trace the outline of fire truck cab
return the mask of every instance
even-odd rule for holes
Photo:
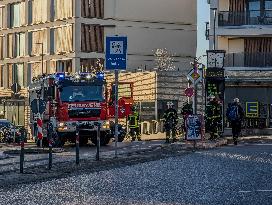
[[[61,73],[45,76],[35,79],[29,87],[29,97],[30,103],[35,99],[43,100],[46,104],[46,111],[40,115],[43,121],[43,127],[44,143],[46,144],[48,126],[49,122],[53,128],[54,132],[52,139],[55,146],[63,146],[66,141],[75,142],[76,131],[79,131],[80,141],[81,145],[87,144],[89,139],[96,145],[97,139],[97,126],[101,126],[100,133],[100,145],[107,145],[114,135],[114,129],[110,126],[112,125],[111,121],[114,114],[114,109],[111,97],[108,93],[107,83],[102,72],[97,73],[82,73],[71,75]],[[131,98],[127,97],[118,99],[119,108],[118,117],[120,118],[124,118],[130,114],[133,101],[131,93]],[[36,115],[31,111],[31,125],[32,133],[35,133]],[[121,142],[124,136],[119,136]],[[120,135],[125,132],[119,131]]]

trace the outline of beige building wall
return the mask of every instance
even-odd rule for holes
[[[88,71],[99,67],[97,63],[99,59],[103,68],[105,41],[106,35],[124,35],[128,37],[128,71],[140,70],[151,71],[155,68],[154,51],[159,48],[166,48],[173,57],[173,62],[176,68],[178,81],[187,84],[186,75],[190,67],[190,63],[196,55],[197,33],[196,19],[197,15],[197,0],[98,0],[91,4],[85,1],[84,8],[80,0],[34,0],[35,4],[30,0],[0,0],[1,15],[3,22],[0,28],[0,35],[3,39],[3,52],[4,58],[0,59],[0,96],[11,96],[11,92],[8,88],[15,82],[22,82],[22,93],[26,94],[26,89],[32,78],[42,73],[42,64],[45,73],[60,72],[69,72]],[[12,4],[21,3],[25,5],[20,12],[19,25],[12,26],[11,10]],[[16,35],[20,33],[25,33],[25,37],[20,40],[24,42],[24,47],[16,50],[10,48],[16,41]],[[172,95],[164,95],[169,99],[174,97],[181,101],[183,90],[177,92],[169,90]],[[13,74],[20,72],[20,81]],[[41,42],[44,48],[42,53]]]

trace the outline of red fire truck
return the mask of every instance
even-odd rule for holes
[[[100,141],[101,145],[105,145],[109,143],[110,139],[114,137],[114,125],[113,121],[115,112],[114,107],[114,90],[107,83],[102,72],[96,73],[83,73],[71,75],[60,73],[41,77],[33,80],[33,82],[29,87],[29,98],[30,103],[34,100],[41,102],[43,102],[46,106],[45,112],[40,115],[43,121],[42,131],[43,133],[43,144],[48,142],[46,141],[48,124],[50,122],[54,130],[54,134],[53,141],[56,146],[63,146],[66,141],[75,142],[76,131],[79,130],[80,142],[81,145],[88,143],[89,138],[95,145],[97,141],[97,124],[101,124]],[[118,118],[125,118],[130,114],[133,103],[133,83],[121,83],[124,84],[128,84],[130,94],[123,97],[119,97],[118,103],[119,109]],[[31,121],[31,129],[35,137],[37,115],[32,111],[30,115]],[[124,139],[125,132],[124,132],[119,125],[119,142]]]

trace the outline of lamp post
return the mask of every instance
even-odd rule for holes
[[[41,54],[42,60],[41,59],[42,63],[42,76],[44,74],[44,70],[43,66],[44,68],[43,64],[43,60],[44,52],[43,53],[44,49],[44,44],[42,43],[36,43],[37,45],[41,45],[42,49],[42,56]]]
[[[215,33],[216,26],[216,22],[217,8],[211,8],[211,9],[213,12],[213,50],[217,49],[216,48],[216,31]]]

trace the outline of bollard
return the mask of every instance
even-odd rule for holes
[[[76,131],[76,163],[78,166],[79,162],[79,130],[77,126]]]
[[[96,159],[98,162],[100,159],[100,123],[98,123],[97,130],[97,145],[96,143],[97,148]]]
[[[52,140],[50,137],[49,142],[49,160],[48,169],[51,170],[52,166]]]
[[[49,162],[48,169],[51,170],[52,166],[52,144],[50,139],[49,144]]]
[[[24,134],[22,131],[21,135],[20,146],[21,146],[20,157],[20,173],[23,173],[24,171],[23,172],[24,166],[23,167],[24,163]]]
[[[196,150],[196,140],[194,140],[193,143],[193,150],[191,151],[195,152]]]
[[[48,130],[48,135],[49,151],[49,160],[48,169],[51,170],[52,166],[52,139],[53,131],[53,127],[52,123],[49,123]]]

